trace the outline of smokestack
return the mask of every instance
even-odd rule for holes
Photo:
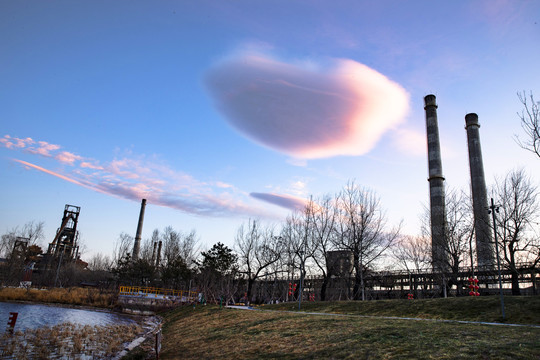
[[[157,246],[157,242],[154,242],[153,245],[153,250],[152,255],[151,262],[154,266],[155,262],[156,250]]]
[[[145,208],[146,204],[146,199],[142,199],[140,212],[138,224],[133,248],[132,258],[134,261],[138,259],[140,248],[141,237],[143,225]]]
[[[432,263],[434,271],[441,271],[447,268],[446,241],[446,236],[445,226],[446,222],[444,178],[442,172],[442,166],[439,137],[436,98],[434,95],[427,95],[424,99],[425,105],[428,154],[428,162],[429,176],[428,180],[430,189],[430,212],[432,245]]]
[[[494,265],[494,250],[491,241],[491,228],[489,224],[488,205],[487,193],[484,172],[479,132],[478,114],[472,113],[468,113],[465,117],[469,156],[469,160],[473,201],[474,223],[476,240],[477,262],[479,268]]]
[[[161,259],[162,242],[163,241],[159,241],[159,243],[157,255],[156,262],[155,266],[158,267],[160,263]]]

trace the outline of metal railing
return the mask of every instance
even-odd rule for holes
[[[150,287],[130,286],[120,286],[119,291],[119,296],[127,296],[150,297],[177,298],[189,300],[194,300],[198,298],[198,293],[193,291],[181,290],[170,289]]]

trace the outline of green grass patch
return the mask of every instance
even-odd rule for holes
[[[506,320],[502,319],[500,299],[497,295],[488,297],[469,297],[405,300],[350,301],[338,302],[303,302],[301,308],[302,312],[316,312],[373,316],[384,316],[407,317],[431,319],[459,320],[489,322],[500,322],[522,324],[531,324],[540,325],[540,296],[504,297]],[[271,305],[265,305],[260,309],[298,311],[298,303],[283,303]]]

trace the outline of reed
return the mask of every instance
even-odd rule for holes
[[[98,289],[73,287],[71,288],[32,289],[16,288],[6,288],[0,288],[0,301],[27,301],[49,303],[53,303],[90,306],[104,308],[112,308],[116,302],[116,294],[112,292],[103,292]]]
[[[17,331],[12,335],[6,332],[0,338],[0,359],[43,359],[88,358],[110,359],[123,349],[125,343],[129,342],[137,335],[144,331],[139,324],[131,324],[100,326],[77,325],[70,323],[64,323],[59,325],[34,329],[28,329],[24,331]]]

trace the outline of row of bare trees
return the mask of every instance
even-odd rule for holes
[[[385,213],[375,192],[359,186],[352,180],[335,196],[325,196],[318,199],[310,199],[303,210],[290,214],[281,226],[265,224],[259,220],[250,219],[238,228],[232,250],[221,243],[215,244],[210,250],[199,252],[199,243],[195,232],[184,234],[168,227],[161,232],[155,229],[151,238],[143,241],[138,259],[134,261],[130,252],[133,246],[133,238],[125,233],[120,234],[111,259],[98,253],[89,262],[89,269],[95,272],[111,270],[118,281],[129,284],[189,288],[191,283],[204,292],[208,299],[215,301],[222,297],[228,301],[236,294],[242,294],[247,300],[253,297],[254,284],[262,279],[295,279],[299,277],[301,286],[307,274],[322,276],[323,282],[320,297],[325,300],[327,287],[331,278],[336,275],[336,261],[340,261],[331,252],[342,251],[352,255],[345,266],[345,275],[353,282],[347,298],[365,299],[365,272],[381,264],[384,257],[389,255],[388,250],[400,240],[400,226],[392,227],[388,226]],[[156,256],[155,244],[161,242],[163,257]]]
[[[525,264],[532,269],[536,268],[540,262],[540,189],[522,168],[509,172],[505,177],[496,179],[495,183],[491,188],[491,193],[498,208],[496,215],[496,227],[502,265],[506,269],[512,273],[512,293],[518,296],[520,292],[519,285],[520,269]],[[459,269],[465,266],[474,268],[476,260],[476,251],[474,239],[474,220],[470,196],[464,191],[451,190],[447,193],[446,200],[447,221],[446,228],[446,268],[450,269],[450,281],[455,281]],[[429,210],[425,209],[422,219],[422,230],[420,236],[408,236],[403,239],[399,246],[393,249],[394,256],[400,266],[409,271],[419,271],[429,268],[431,259],[431,245],[429,229]],[[489,223],[492,229],[494,223]]]
[[[235,241],[235,249],[239,256],[239,273],[243,275],[247,281],[247,297],[251,298],[254,281],[263,277],[299,278],[301,288],[308,272],[322,277],[321,299],[325,300],[328,282],[334,274],[338,257],[332,256],[332,252],[346,252],[352,256],[347,276],[354,275],[351,297],[355,299],[365,299],[364,275],[366,270],[375,268],[388,254],[388,250],[400,240],[400,226],[390,227],[378,196],[372,190],[360,187],[352,180],[335,196],[325,196],[318,199],[311,198],[302,211],[292,213],[279,228],[270,225],[264,226],[259,221],[251,220],[239,228]]]
[[[219,243],[206,252],[201,252],[202,260],[196,261],[194,251],[188,254],[178,249],[178,245],[186,244],[188,249],[194,250],[194,242],[183,240],[170,228],[164,230],[164,258],[161,264],[163,274],[167,274],[167,269],[183,266],[190,270],[182,274],[205,274],[197,279],[209,294],[216,298],[220,292],[228,296],[240,287],[234,280],[236,276],[243,279],[247,297],[251,298],[254,284],[258,280],[274,276],[300,277],[300,287],[308,272],[322,278],[320,298],[325,299],[328,284],[336,269],[334,252],[341,251],[352,255],[351,267],[348,271],[352,284],[349,297],[356,299],[365,299],[365,275],[366,271],[389,265],[389,259],[395,268],[399,267],[408,271],[426,270],[431,268],[431,247],[428,211],[423,216],[423,226],[419,236],[404,236],[400,234],[400,225],[389,226],[378,196],[372,190],[360,187],[352,180],[335,196],[328,195],[308,201],[303,211],[292,213],[281,226],[265,225],[257,220],[250,220],[238,228],[233,250]],[[497,180],[491,191],[501,210],[498,214],[497,234],[500,241],[504,266],[513,272],[513,293],[519,293],[519,263],[529,262],[534,268],[540,260],[538,225],[538,188],[522,170],[514,170],[502,179]],[[458,271],[464,266],[475,267],[474,218],[468,191],[452,190],[446,196],[446,268],[450,269],[449,280],[456,282]],[[538,105],[531,94],[529,100],[524,93],[518,96],[525,109],[520,115],[521,124],[527,136],[527,140],[516,139],[520,145],[538,155]],[[151,247],[142,247],[143,259],[149,258]],[[119,249],[115,256],[116,264],[127,252]],[[152,243],[157,243],[159,235],[155,230]]]
[[[365,272],[384,268],[401,269],[412,272],[431,269],[431,257],[428,210],[423,216],[422,234],[418,236],[405,236],[400,233],[400,225],[390,226],[377,194],[350,181],[339,193],[310,199],[302,210],[290,214],[281,226],[265,224],[258,220],[250,220],[238,228],[232,249],[218,242],[208,251],[200,251],[199,241],[195,232],[183,233],[169,226],[162,231],[154,230],[151,237],[143,241],[139,258],[135,261],[131,260],[132,236],[121,233],[111,257],[101,254],[94,255],[87,264],[90,278],[141,285],[155,285],[178,288],[189,288],[192,282],[214,300],[223,297],[231,299],[234,293],[245,293],[247,298],[252,299],[254,285],[258,280],[272,278],[300,279],[300,287],[307,275],[316,275],[321,279],[320,298],[325,300],[329,282],[334,276],[346,277],[350,283],[346,286],[349,299],[366,299]],[[539,204],[539,189],[523,170],[515,170],[495,182],[492,192],[500,210],[497,216],[497,231],[503,264],[512,274],[512,286],[514,294],[519,294],[520,264],[527,262],[534,268],[540,263]],[[474,265],[475,261],[473,214],[469,196],[463,191],[449,191],[446,197],[447,221],[447,255],[450,282],[455,281],[461,267]],[[0,248],[3,257],[11,263],[26,263],[41,252],[39,241],[43,236],[43,223],[30,222],[21,228],[15,228],[1,236]],[[345,263],[345,275],[336,262],[344,260],[335,256],[336,252],[350,255],[350,261]],[[25,239],[25,254],[14,251],[17,242]],[[4,270],[19,269],[15,266],[4,266]]]
[[[250,220],[238,228],[233,250],[220,243],[216,244],[196,260],[196,241],[194,232],[186,236],[167,228],[160,234],[156,229],[151,240],[141,247],[142,261],[159,265],[163,279],[173,278],[186,280],[196,274],[202,275],[196,279],[212,297],[216,298],[220,292],[228,297],[240,287],[235,278],[243,278],[247,297],[251,298],[255,282],[264,276],[299,277],[301,285],[308,272],[322,278],[320,298],[325,299],[328,284],[336,269],[334,252],[341,251],[352,255],[351,267],[348,271],[352,282],[351,299],[365,299],[365,272],[388,264],[389,259],[395,267],[411,272],[431,269],[431,251],[429,211],[422,215],[422,229],[418,236],[403,236],[400,232],[401,224],[389,226],[378,195],[370,189],[363,188],[351,181],[335,196],[328,195],[308,201],[303,211],[292,213],[281,226],[265,225],[257,220]],[[514,170],[492,187],[492,194],[501,210],[498,214],[497,230],[504,266],[512,272],[512,287],[515,294],[519,293],[519,263],[529,262],[534,268],[540,260],[538,188],[522,170]],[[446,195],[446,268],[450,270],[450,283],[455,282],[459,271],[463,266],[475,267],[474,220],[469,191],[453,190]],[[539,136],[538,129],[538,106],[531,93],[529,97],[525,93],[517,95],[524,108],[519,115],[526,139],[515,138],[520,146],[538,155]],[[110,266],[122,263],[122,259],[128,258],[132,240],[128,235],[122,234]],[[162,238],[164,246],[164,259],[158,263],[152,257],[152,244],[156,244]]]

